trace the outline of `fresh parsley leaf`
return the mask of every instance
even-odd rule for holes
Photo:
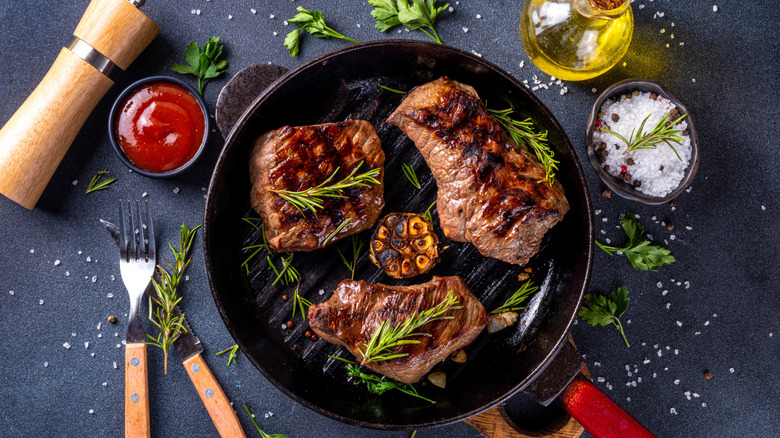
[[[623,285],[613,292],[609,296],[594,294],[587,294],[583,305],[579,312],[579,316],[587,323],[592,326],[599,325],[606,326],[611,324],[615,326],[620,333],[628,347],[630,346],[619,318],[624,314],[627,309],[629,299],[627,286]]]
[[[299,25],[299,29],[294,30],[287,34],[284,41],[284,45],[288,50],[291,57],[297,56],[300,50],[300,40],[302,32],[306,32],[318,38],[337,38],[347,40],[354,43],[359,42],[343,35],[328,26],[325,21],[322,12],[318,10],[311,11],[300,6],[296,8],[299,12],[292,18],[287,20],[288,23]]]
[[[368,0],[368,4],[375,7],[370,14],[377,20],[375,27],[384,33],[396,25],[404,25],[410,30],[420,30],[441,45],[442,43],[435,28],[435,22],[439,14],[449,7],[449,3],[439,7],[436,6],[436,0]],[[425,29],[426,27],[430,32]]]
[[[671,255],[669,250],[657,245],[651,245],[649,240],[645,236],[644,227],[636,221],[634,213],[630,210],[620,221],[621,224],[629,240],[628,244],[623,248],[605,245],[600,242],[596,241],[598,246],[610,255],[616,252],[623,252],[636,270],[644,270],[655,271],[656,267],[676,262],[675,258]]]
[[[226,60],[219,60],[222,54],[223,49],[223,45],[219,43],[220,37],[210,37],[202,50],[194,40],[190,43],[184,53],[185,60],[190,65],[172,64],[171,68],[176,72],[182,74],[190,74],[198,77],[198,92],[202,95],[205,84],[208,80],[216,77],[223,73],[229,64]]]

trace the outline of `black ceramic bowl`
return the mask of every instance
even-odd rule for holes
[[[205,102],[198,92],[188,84],[176,78],[165,76],[151,76],[135,82],[128,86],[117,98],[112,106],[109,117],[108,124],[108,131],[111,144],[115,152],[121,161],[129,168],[135,172],[145,176],[157,178],[165,178],[179,175],[195,163],[202,153],[207,143],[210,130],[210,124],[208,112]],[[147,84],[157,82],[165,82],[177,85],[185,89],[195,98],[199,105],[204,117],[204,134],[203,139],[198,149],[192,157],[186,162],[177,168],[163,172],[155,172],[143,169],[134,164],[126,155],[119,145],[116,130],[116,121],[122,106],[128,96],[140,87]]]
[[[628,79],[609,86],[598,98],[594,104],[587,122],[585,142],[590,163],[598,176],[613,192],[625,198],[652,205],[665,203],[675,198],[687,188],[693,180],[700,164],[700,156],[698,138],[693,119],[686,107],[667,89],[657,81],[645,79]],[[687,122],[692,151],[689,164],[678,187],[667,195],[663,197],[652,196],[638,191],[630,184],[613,176],[602,168],[595,153],[593,138],[594,128],[600,109],[606,100],[624,94],[629,94],[635,90],[654,93],[673,102],[681,115],[687,114],[685,121]]]

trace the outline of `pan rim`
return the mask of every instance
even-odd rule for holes
[[[239,334],[230,322],[226,310],[216,289],[210,243],[211,239],[210,212],[213,208],[214,186],[230,149],[237,147],[235,139],[264,101],[286,83],[316,65],[354,51],[361,51],[391,45],[415,49],[424,48],[464,57],[503,77],[517,89],[539,109],[556,131],[562,134],[563,143],[572,155],[573,166],[567,170],[573,183],[577,188],[577,197],[581,198],[583,211],[587,213],[587,256],[583,266],[584,279],[578,291],[576,303],[565,324],[561,324],[560,333],[555,333],[556,341],[542,361],[510,390],[486,404],[459,415],[432,419],[427,422],[403,425],[368,422],[338,414],[313,403],[298,395],[277,379],[251,355],[247,355],[250,361],[268,381],[288,397],[313,411],[345,423],[367,428],[387,430],[408,430],[439,426],[456,422],[475,416],[505,401],[524,389],[543,373],[560,351],[567,339],[588,286],[592,269],[594,246],[594,231],[592,199],[581,161],[569,138],[556,118],[538,97],[532,93],[517,79],[502,68],[482,58],[457,48],[416,40],[378,40],[344,47],[321,55],[285,73],[261,93],[244,111],[230,131],[217,161],[209,183],[204,211],[203,251],[208,282],[219,313],[230,334],[243,349]]]

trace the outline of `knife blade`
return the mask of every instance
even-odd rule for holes
[[[229,400],[201,355],[203,351],[203,345],[199,338],[195,335],[180,308],[176,305],[173,309],[174,316],[179,318],[185,329],[174,342],[174,346],[189,376],[209,414],[221,437],[226,438],[245,438],[246,436],[235,412],[231,405]],[[115,244],[119,247],[119,229],[117,225],[100,218],[100,221],[108,231]],[[159,272],[155,272],[154,279],[159,282]],[[151,293],[151,284],[145,293]]]

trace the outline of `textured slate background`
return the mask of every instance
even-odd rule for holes
[[[560,96],[558,85],[536,91],[557,117],[576,146],[582,148],[586,116],[598,92],[615,82],[633,76],[659,80],[688,105],[698,126],[704,159],[691,191],[679,197],[675,210],[666,205],[653,207],[599,195],[604,188],[588,165],[584,149],[578,149],[594,196],[598,235],[621,242],[623,232],[616,228],[619,215],[632,208],[655,239],[665,239],[678,262],[654,272],[635,272],[626,260],[597,250],[590,291],[605,292],[626,283],[632,298],[623,322],[633,347],[625,348],[616,330],[577,324],[572,332],[600,388],[659,436],[690,437],[732,436],[777,437],[780,388],[777,377],[780,297],[777,181],[778,173],[778,42],[780,7],[776,2],[636,0],[633,5],[637,28],[625,62],[595,80],[566,84],[569,93]],[[290,68],[346,43],[305,37],[299,58],[291,59],[283,47],[284,19],[294,16],[296,6],[321,9],[333,27],[361,41],[393,37],[426,39],[420,32],[385,35],[375,30],[365,2],[257,0],[149,0],[144,10],[164,31],[121,78],[91,115],[34,211],[27,211],[2,197],[0,206],[0,436],[121,436],[123,432],[123,349],[118,347],[126,327],[123,317],[117,325],[106,324],[107,315],[124,316],[129,303],[119,278],[116,254],[97,218],[115,219],[117,198],[137,198],[146,193],[155,213],[160,242],[174,241],[180,223],[201,224],[205,189],[223,141],[219,134],[212,135],[207,152],[196,167],[174,180],[153,180],[128,172],[111,151],[106,130],[109,107],[124,85],[151,74],[173,74],[168,68],[193,38],[202,44],[211,35],[222,35],[230,65],[227,75],[209,83],[204,96],[212,110],[219,91],[231,75],[249,64],[271,62]],[[265,431],[297,437],[324,436],[409,436],[406,432],[376,432],[341,424],[296,405],[270,384],[240,355],[232,367],[214,353],[234,344],[218,314],[206,282],[199,240],[184,291],[183,307],[206,348],[204,356],[235,406],[249,404]],[[4,37],[0,75],[0,122],[4,123],[40,81],[61,47],[68,44],[87,0],[0,2],[0,32]],[[442,40],[458,48],[476,51],[521,79],[550,81],[527,60],[517,30],[522,2],[462,0],[443,16],[438,27]],[[217,434],[175,354],[168,375],[163,375],[161,351],[149,350],[152,423],[155,437],[209,437]],[[519,423],[534,425],[556,415],[556,409],[539,409],[520,396],[510,401],[510,412]],[[420,432],[419,437],[475,437],[479,435],[464,423]],[[107,190],[85,196],[85,187],[96,171],[104,169],[120,179]],[[257,436],[244,412],[238,414],[249,436]],[[675,230],[668,232],[660,221],[673,221]],[[712,381],[702,378],[705,368],[714,374]]]

